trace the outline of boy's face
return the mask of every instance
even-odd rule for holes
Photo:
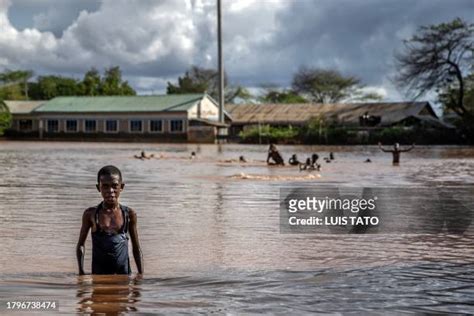
[[[99,182],[96,186],[98,190],[101,194],[105,203],[110,204],[114,204],[118,203],[118,199],[120,194],[124,187],[124,183],[122,183],[118,175],[102,175]]]

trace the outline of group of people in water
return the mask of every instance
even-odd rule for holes
[[[300,162],[296,154],[292,154],[288,162],[291,166],[299,166],[299,170],[320,170],[321,166],[318,162],[319,157],[317,153],[312,153],[311,157],[307,158],[305,162]],[[399,143],[395,143],[392,149],[387,149],[383,148],[381,143],[379,143],[379,148],[384,152],[388,152],[392,153],[392,161],[393,165],[399,165],[400,161],[400,153],[405,152],[412,150],[416,146],[414,144],[407,148],[401,149]],[[278,150],[275,144],[270,144],[266,161],[268,165],[279,165],[284,166],[285,164],[284,160],[282,156]],[[326,163],[330,163],[334,158],[334,153],[330,151],[329,156],[324,158]],[[368,158],[363,162],[369,163],[372,161]]]
[[[305,170],[315,170],[319,171],[322,165],[318,163],[319,155],[314,153],[304,161],[299,161],[297,155],[293,153],[287,163],[292,166],[298,166],[300,171]],[[269,147],[266,161],[267,165],[274,166],[284,166],[285,162],[281,154],[273,142]],[[400,147],[399,143],[395,143],[392,149],[383,148],[381,143],[379,143],[379,148],[384,152],[392,153],[393,165],[399,165],[401,153],[410,151],[416,146],[414,144],[407,148],[403,149]],[[163,154],[156,156],[153,154],[147,154],[143,149],[139,155],[134,155],[135,158],[143,160],[154,158],[164,158]],[[247,163],[247,160],[242,154],[238,160],[231,159],[224,162],[230,162]],[[333,152],[330,152],[328,157],[323,158],[326,163],[330,163],[331,161],[335,160]],[[197,157],[196,152],[192,151],[189,159],[194,159]],[[372,159],[368,158],[363,162],[370,163]]]
[[[318,163],[319,155],[314,153],[303,162],[299,161],[299,160],[296,154],[294,154],[289,158],[288,164],[294,166],[298,166],[300,170],[315,170],[319,171],[321,169],[321,165]],[[285,164],[282,156],[278,150],[275,144],[270,144],[266,161],[268,165],[279,165],[284,166]],[[334,154],[331,152],[328,157],[325,157],[324,160],[329,163],[334,159]]]

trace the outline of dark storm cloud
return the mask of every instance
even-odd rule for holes
[[[93,66],[101,70],[109,65],[120,65],[124,74],[138,89],[163,91],[167,81],[175,79],[191,65],[216,68],[216,0],[210,0],[85,0],[81,1],[55,0],[0,0],[0,52],[0,68],[20,68],[33,69],[37,73],[82,74]],[[457,16],[473,22],[474,0],[244,0],[223,2],[224,57],[226,70],[231,82],[255,87],[262,83],[276,83],[284,86],[290,84],[293,73],[302,65],[336,69],[345,74],[360,77],[364,83],[381,89],[391,99],[399,97],[389,80],[394,71],[394,51],[401,48],[402,40],[412,36],[418,26],[450,21]]]
[[[402,40],[408,38],[419,26],[447,22],[459,16],[471,22],[474,15],[474,1],[470,0],[437,1],[433,0],[371,0],[363,1],[343,0],[333,1],[329,0],[305,1],[291,1],[287,9],[277,12],[278,30],[271,41],[260,46],[255,50],[266,56],[261,61],[261,66],[277,77],[282,73],[289,75],[300,65],[311,65],[319,67],[337,69],[344,73],[361,77],[367,84],[378,85],[387,79],[388,73],[394,71],[394,52],[401,48]]]

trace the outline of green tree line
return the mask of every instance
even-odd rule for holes
[[[100,96],[123,95],[136,95],[135,90],[130,86],[128,82],[122,79],[122,74],[120,67],[116,66],[105,69],[102,77],[97,69],[93,68],[86,72],[82,80],[70,77],[51,75],[38,76],[35,81],[31,81],[33,71],[13,70],[8,70],[0,74],[0,99],[7,100],[48,100],[58,96]]]

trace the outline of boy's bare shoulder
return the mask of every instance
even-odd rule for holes
[[[128,208],[129,215],[131,219],[136,219],[137,215],[137,212],[133,209],[129,207]]]
[[[90,207],[85,210],[83,214],[84,216],[88,215],[92,215],[95,214],[97,207],[98,206],[92,206],[94,207]]]

